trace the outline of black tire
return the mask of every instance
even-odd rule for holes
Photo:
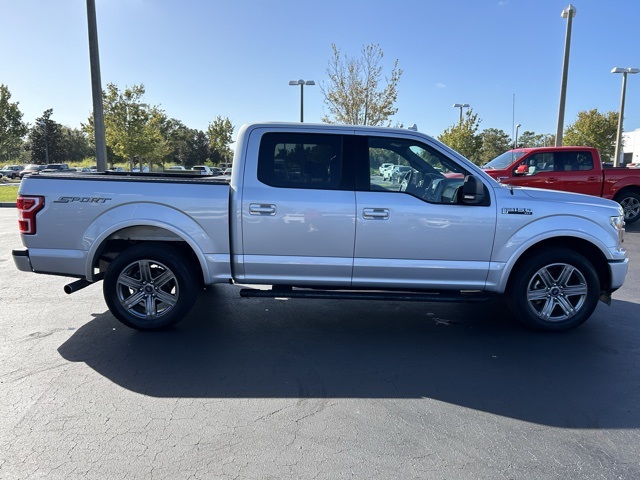
[[[549,250],[537,252],[527,259],[512,273],[507,292],[507,297],[512,311],[518,320],[529,328],[542,331],[567,331],[580,325],[588,319],[596,308],[600,292],[599,278],[593,266],[584,256],[565,248],[553,248]]]
[[[632,192],[624,192],[615,197],[615,199],[623,208],[625,219],[625,223],[628,224],[634,223],[636,221],[640,218],[640,195]]]
[[[199,283],[188,259],[174,248],[162,244],[148,243],[134,246],[119,254],[111,263],[105,274],[103,289],[103,294],[110,311],[122,323],[132,328],[142,331],[152,331],[164,329],[173,326],[185,317],[194,305],[199,289]]]

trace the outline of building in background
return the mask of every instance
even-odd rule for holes
[[[629,164],[629,163],[640,164],[640,128],[633,131],[623,133],[623,159],[622,164],[625,165]]]

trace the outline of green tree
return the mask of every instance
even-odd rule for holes
[[[494,158],[511,149],[512,145],[511,138],[502,130],[492,128],[483,130],[480,135],[482,142],[479,158],[481,164],[486,163]]]
[[[165,129],[163,132],[167,142],[168,151],[167,160],[176,164],[188,167],[193,165],[189,160],[189,153],[190,147],[189,142],[189,138],[191,134],[190,129],[185,126],[181,121],[172,118],[167,120]]]
[[[229,119],[230,118],[218,116],[209,124],[207,131],[209,142],[210,157],[214,164],[217,164],[223,162],[231,162],[233,154],[231,147],[230,146],[233,142],[233,135],[234,127]]]
[[[482,144],[483,140],[481,135],[478,132],[480,121],[477,114],[471,109],[468,109],[462,122],[457,123],[445,130],[437,139],[458,152],[476,164],[482,164],[481,155]]]
[[[618,114],[615,112],[600,113],[596,108],[591,110],[579,112],[577,120],[574,123],[567,126],[564,131],[563,144],[569,146],[585,146],[597,148],[599,151],[603,161],[611,161],[615,153],[615,143],[617,131]]]
[[[10,102],[11,94],[7,86],[0,84],[0,159],[5,160],[9,160],[19,156],[23,146],[23,137],[28,133],[28,127],[22,121],[23,115],[18,106],[20,102]]]
[[[157,143],[162,140],[161,128],[163,112],[156,107],[151,107],[142,101],[145,93],[145,88],[142,84],[127,88],[122,93],[114,83],[108,83],[106,91],[103,91],[103,102],[106,145],[112,150],[114,154],[129,161],[130,169],[133,169],[135,160],[156,159],[161,151],[161,146]],[[83,124],[83,128],[93,139],[93,115],[90,115],[87,124]]]
[[[79,129],[74,129],[64,126],[60,126],[65,154],[66,160],[70,162],[78,162],[84,160],[82,159],[95,155],[85,132]]]
[[[164,111],[155,106],[150,108],[150,115],[148,124],[144,127],[150,147],[150,150],[145,154],[140,155],[138,158],[141,169],[143,161],[147,160],[149,171],[153,170],[153,164],[164,165],[165,161],[171,153],[171,147],[169,143],[168,127],[174,120],[167,117]]]
[[[36,118],[35,124],[31,129],[29,133],[29,140],[31,152],[31,161],[38,164],[67,162],[67,154],[66,147],[61,125],[51,119],[53,113],[53,109],[47,109],[41,117]]]
[[[351,57],[342,54],[335,44],[331,44],[333,55],[328,65],[327,72],[329,79],[327,87],[322,83],[320,87],[325,98],[324,102],[329,110],[329,115],[323,116],[322,120],[327,123],[337,123],[357,125],[391,125],[390,118],[399,110],[395,106],[398,94],[398,84],[403,72],[398,66],[397,58],[389,77],[384,79],[386,83],[382,85],[383,68],[381,64],[384,54],[379,45],[371,44],[363,47],[359,58]]]
[[[555,143],[555,134],[537,134],[532,131],[525,131],[517,138],[518,144],[518,148],[529,148],[538,147],[553,146]]]

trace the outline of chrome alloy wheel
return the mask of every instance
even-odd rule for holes
[[[640,200],[635,196],[628,195],[620,201],[620,204],[623,208],[625,220],[626,222],[630,222],[632,219],[636,219],[640,214]]]
[[[539,269],[531,278],[527,287],[527,301],[529,306],[538,317],[546,321],[557,322],[567,320],[578,313],[587,300],[588,290],[587,282],[583,274],[573,266],[565,263],[554,263]]]
[[[165,265],[155,260],[141,259],[131,263],[123,269],[117,279],[116,286],[117,297],[123,308],[130,314],[140,319],[154,320],[168,313],[177,304],[180,294],[175,274]]]

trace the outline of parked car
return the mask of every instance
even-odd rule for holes
[[[226,168],[224,171],[214,177],[214,178],[219,180],[223,180],[230,183],[232,168]]]
[[[18,270],[72,277],[64,292],[71,293],[100,280],[107,308],[123,324],[142,330],[156,330],[174,325],[190,312],[203,286],[220,283],[272,285],[272,289],[244,288],[238,292],[244,297],[333,299],[336,311],[341,300],[485,301],[501,295],[513,312],[509,316],[533,328],[551,331],[569,330],[587,321],[600,301],[611,303],[611,294],[624,284],[629,262],[624,245],[624,218],[621,206],[604,198],[535,188],[504,188],[477,166],[429,136],[414,131],[358,126],[265,123],[246,125],[239,130],[231,183],[190,175],[152,175],[139,179],[123,174],[68,175],[56,174],[27,177],[20,186],[16,203],[23,248],[11,252]],[[398,186],[381,181],[371,161],[377,151],[391,159],[395,155],[415,174]],[[328,172],[338,157],[342,168],[321,179],[302,174],[313,163]],[[281,158],[285,144],[287,151],[305,153]]]
[[[390,176],[390,179],[392,182],[397,184],[402,182],[402,180],[407,173],[411,170],[411,167],[402,165],[394,166]]]
[[[183,166],[171,166],[167,168],[164,170],[171,171],[184,171],[187,169]]]
[[[212,170],[209,166],[205,165],[196,165],[191,168],[191,170],[198,172],[202,175],[213,175],[213,171]]]
[[[596,148],[581,146],[561,146],[554,147],[521,148],[508,151],[493,159],[482,167],[488,174],[503,184],[557,190],[568,192],[587,194],[617,201],[624,208],[625,222],[629,224],[640,220],[640,170],[614,167],[608,168],[603,166],[599,152]]]
[[[385,163],[381,164],[378,170],[379,170],[379,174],[384,177],[386,171],[392,169],[395,165],[391,163]]]
[[[21,179],[26,175],[35,174],[33,173],[38,173],[46,168],[46,166],[44,165],[30,164],[26,166],[25,167],[25,168],[19,172],[19,176]]]
[[[71,169],[66,163],[56,163],[52,164],[47,164],[43,170],[42,169],[42,173],[52,173],[67,172],[71,172],[75,171],[75,169]]]
[[[1,169],[0,170],[0,177],[5,176],[12,179],[19,177],[20,171],[24,170],[24,166],[20,165],[6,165]]]

